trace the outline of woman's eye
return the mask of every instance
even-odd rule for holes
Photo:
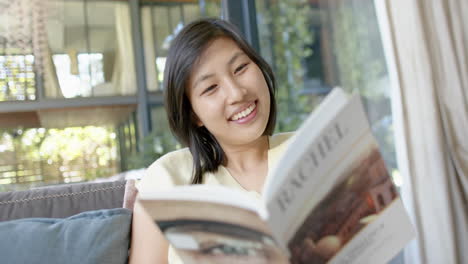
[[[245,63],[243,64],[236,68],[236,69],[234,73],[238,73],[239,72],[243,69],[249,64],[247,63]]]
[[[218,86],[216,85],[212,85],[210,86],[204,90],[202,94],[205,94],[213,90]]]

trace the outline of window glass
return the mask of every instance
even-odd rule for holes
[[[49,4],[50,9],[48,13],[47,24],[48,41],[46,47],[50,50],[53,63],[46,68],[47,72],[44,79],[45,96],[51,98],[62,98],[101,96],[128,95],[136,93],[136,83],[131,26],[130,12],[128,2],[124,1],[75,1],[53,0]]]
[[[389,77],[383,50],[374,3],[372,0],[336,0],[332,1],[318,0],[311,1],[299,0],[287,0],[281,1],[261,0],[256,2],[258,29],[262,56],[271,64],[276,76],[278,87],[277,101],[279,105],[277,131],[295,131],[309,112],[313,110],[333,87],[341,87],[350,93],[357,92],[362,96],[371,125],[389,169],[392,173],[397,184],[401,183],[397,168],[395,153]]]
[[[185,25],[197,19],[204,17],[220,17],[221,13],[221,1],[217,0],[213,1],[201,1],[181,2],[177,3],[170,1],[146,2],[142,2],[141,13],[141,19],[145,56],[145,61],[147,77],[147,86],[149,91],[160,95],[162,90],[163,74],[167,55],[171,42],[182,28]],[[129,168],[137,168],[146,167],[163,154],[181,147],[181,145],[176,141],[169,128],[164,107],[159,105],[153,105],[151,109],[152,133],[144,139],[142,139],[143,145],[148,146],[144,148],[143,152],[131,154],[128,158]]]
[[[220,17],[221,13],[221,1],[200,1],[196,4],[183,2],[177,3],[170,1],[161,1],[151,4],[143,2],[141,20],[145,53],[147,80],[147,86],[149,91],[154,92],[160,91],[162,86],[164,68],[167,54],[171,42],[183,26],[201,17]]]
[[[185,24],[188,24],[201,17],[200,9],[199,5],[195,4],[188,4],[182,6],[183,10]]]
[[[0,102],[5,101],[18,101],[35,100],[37,96],[36,93],[36,75],[34,71],[35,62],[33,44],[36,44],[41,38],[43,31],[41,25],[31,26],[41,18],[40,13],[32,19],[31,15],[34,13],[38,14],[42,9],[38,3],[33,3],[29,5],[22,4],[22,1],[4,1],[0,6]],[[38,33],[33,36],[33,32]],[[41,60],[38,65],[43,61]]]
[[[0,101],[23,100],[36,100],[36,91],[35,87],[36,83],[35,78],[35,74],[33,70],[34,59],[34,55],[1,55],[5,53],[0,49]]]
[[[55,184],[79,182],[107,177],[115,174],[119,171],[117,150],[116,133],[112,128],[87,126],[59,129],[34,128],[26,129],[0,129],[0,192],[22,190],[40,186]]]

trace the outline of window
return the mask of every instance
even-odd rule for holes
[[[127,1],[90,1],[80,0],[76,1],[52,0],[48,3],[47,31],[48,37],[47,46],[50,50],[54,62],[45,69],[50,73],[45,80],[44,88],[46,97],[51,98],[61,98],[131,95],[136,94],[136,79],[130,16],[130,9]]]
[[[87,126],[59,129],[32,128],[28,129],[0,129],[0,192],[27,189],[32,187],[62,183],[80,182],[115,175],[119,170],[118,163],[116,132],[112,128]]]
[[[333,87],[339,86],[350,92],[358,92],[362,97],[373,132],[378,142],[387,167],[392,173],[397,184],[401,184],[398,174],[393,136],[390,83],[373,0],[338,0],[334,1],[316,0],[311,1],[301,0],[290,0],[280,1],[262,0],[256,2],[258,29],[262,56],[272,65],[278,84],[278,131],[291,131],[297,129],[303,120]]]
[[[156,91],[161,90],[163,79],[163,74],[167,53],[171,42],[183,26],[197,19],[205,16],[212,17],[220,16],[221,8],[221,1],[210,1],[199,1],[199,3],[176,3],[168,1],[166,2],[163,1],[156,3],[145,5],[144,1],[141,14],[143,38],[145,45],[145,49],[147,81],[147,86],[149,91]]]
[[[105,82],[103,68],[103,53],[85,53],[83,54],[75,54],[71,56],[66,54],[57,54],[53,55],[53,60],[56,68],[56,72],[63,96],[66,98],[91,96],[98,95],[105,95],[102,90],[92,89],[94,87]],[[111,95],[111,93],[106,95]]]
[[[162,91],[163,75],[167,55],[171,42],[182,28],[185,25],[199,18],[207,16],[212,17],[219,17],[221,13],[221,1],[217,0],[210,0],[206,1],[177,2],[167,1],[160,1],[156,2],[150,1],[142,1],[141,14],[141,20],[146,71],[147,87],[150,92],[158,93]],[[139,139],[140,144],[146,146],[142,152],[127,152],[123,158],[126,164],[126,168],[139,168],[148,166],[159,157],[168,152],[177,149],[181,147],[170,131],[164,108],[160,105],[152,105],[150,111],[152,126],[152,133],[143,139]]]
[[[35,74],[33,70],[34,59],[34,55],[0,55],[0,101],[29,100],[36,100],[35,78]]]

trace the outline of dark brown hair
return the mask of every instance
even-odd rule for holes
[[[263,135],[272,135],[276,123],[275,82],[273,73],[270,67],[243,38],[235,26],[226,21],[214,18],[205,18],[190,23],[181,30],[172,42],[168,54],[164,74],[164,94],[165,104],[169,125],[173,133],[180,142],[188,147],[193,157],[193,173],[192,184],[198,184],[203,182],[203,173],[208,172],[216,172],[219,166],[225,162],[226,157],[224,152],[217,140],[204,126],[199,127],[196,123],[191,105],[186,92],[193,66],[198,62],[200,56],[210,43],[221,37],[231,38],[238,46],[261,70],[268,86],[270,97],[270,116]]]

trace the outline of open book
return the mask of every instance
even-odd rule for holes
[[[166,192],[140,193],[140,201],[186,264],[187,263],[386,263],[399,252],[414,235],[414,231],[385,165],[369,126],[359,96],[348,97],[341,89],[334,89],[304,123],[291,140],[286,151],[267,179],[260,200],[244,192],[220,186],[197,185],[176,187]]]

